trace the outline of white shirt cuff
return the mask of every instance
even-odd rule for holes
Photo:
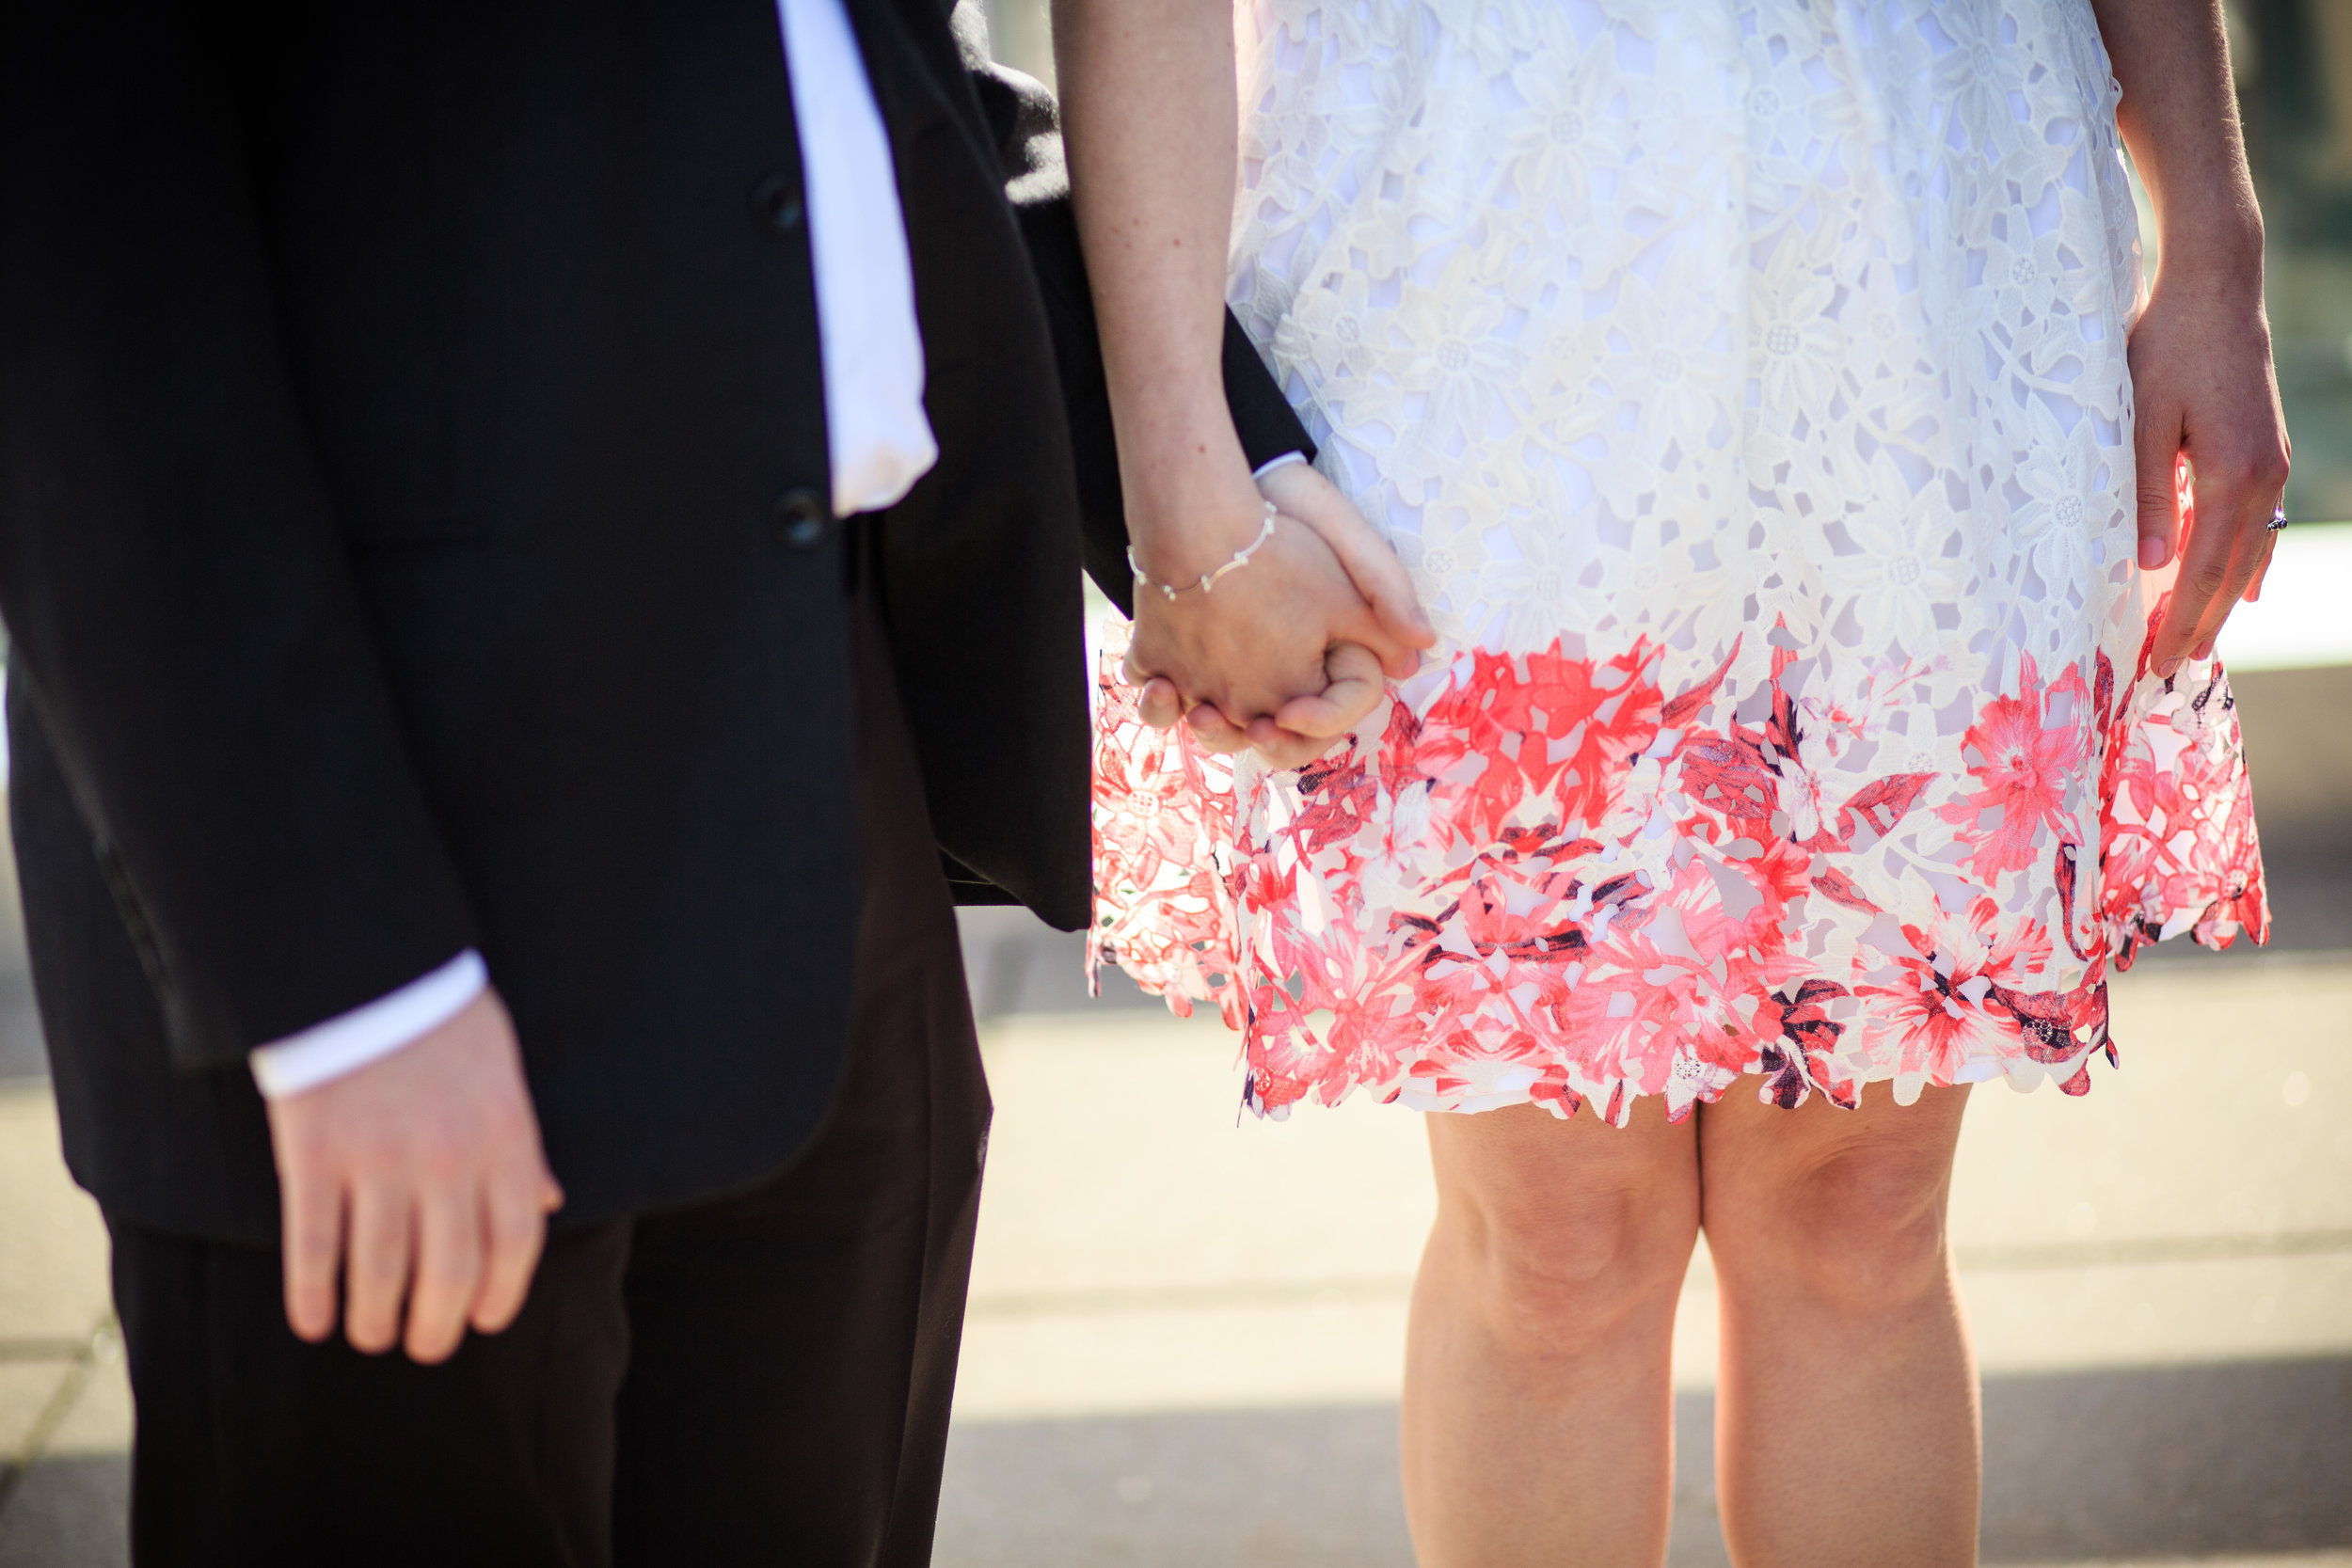
[[[487,968],[477,951],[469,949],[440,967],[381,998],[284,1038],[254,1049],[249,1054],[250,1067],[262,1097],[273,1100],[294,1096],[345,1075],[404,1048],[458,1014],[488,986]]]
[[[1303,463],[1307,461],[1303,451],[1294,451],[1271,459],[1254,470],[1252,479],[1261,481],[1273,471],[1295,463]]]

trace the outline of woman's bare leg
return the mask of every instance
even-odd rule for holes
[[[1693,1124],[1669,1126],[1656,1099],[1643,1100],[1627,1129],[1612,1128],[1588,1110],[1564,1123],[1536,1107],[1427,1117],[1439,1205],[1413,1294],[1403,1410],[1403,1472],[1408,1520],[1422,1567],[1657,1568],[1666,1550],[1672,1482],[1670,1352],[1674,1307],[1695,1238],[1699,1203]]]
[[[1871,1085],[1859,1110],[1841,1111],[1817,1096],[1795,1112],[1759,1103],[1746,1082],[1698,1116],[1702,1216],[1720,1286],[1722,1351],[1717,1412],[1719,1494],[1726,1543],[1739,1568],[1967,1567],[1975,1562],[1980,1466],[1976,1370],[1952,1270],[1945,1222],[1951,1164],[1967,1088],[1929,1089],[1915,1105],[1897,1106],[1883,1085]]]

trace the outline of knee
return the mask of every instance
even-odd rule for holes
[[[1948,1169],[1945,1163],[1889,1150],[1858,1148],[1821,1159],[1757,1201],[1744,1204],[1724,1234],[1708,1227],[1709,1247],[1724,1291],[1759,1290],[1796,1295],[1836,1314],[1867,1317],[1900,1311],[1948,1288],[1946,1213]]]
[[[1581,1192],[1572,1197],[1479,1205],[1463,1225],[1482,1317],[1507,1350],[1523,1360],[1541,1361],[1573,1355],[1647,1309],[1671,1309],[1696,1235],[1695,1216],[1661,1206],[1657,1195],[1628,1189]]]

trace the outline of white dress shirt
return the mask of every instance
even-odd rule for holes
[[[886,508],[901,499],[935,462],[939,451],[924,408],[925,361],[892,150],[842,0],[777,0],[801,153],[820,346],[834,511],[837,516]],[[263,1096],[279,1099],[313,1088],[389,1054],[452,1019],[489,984],[480,954],[469,949],[424,976],[377,1000],[250,1053],[250,1066]]]

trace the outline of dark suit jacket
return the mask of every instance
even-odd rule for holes
[[[11,632],[12,817],[70,1164],[117,1213],[195,1233],[274,1240],[276,1183],[246,1052],[386,992],[474,945],[516,1018],[548,1151],[579,1223],[755,1180],[793,1154],[821,1117],[842,1057],[857,875],[843,594],[847,527],[828,516],[825,423],[792,109],[771,0],[412,0],[355,7],[13,1],[0,20],[0,603]],[[1083,488],[1104,561],[1117,530],[1116,476],[1048,107],[1012,77],[976,71],[933,0],[848,0],[898,161],[942,461],[881,523],[881,588],[941,845],[959,865],[1068,927],[1087,918],[1086,742],[1077,588]],[[1245,344],[1244,443],[1264,456],[1305,439]]]

